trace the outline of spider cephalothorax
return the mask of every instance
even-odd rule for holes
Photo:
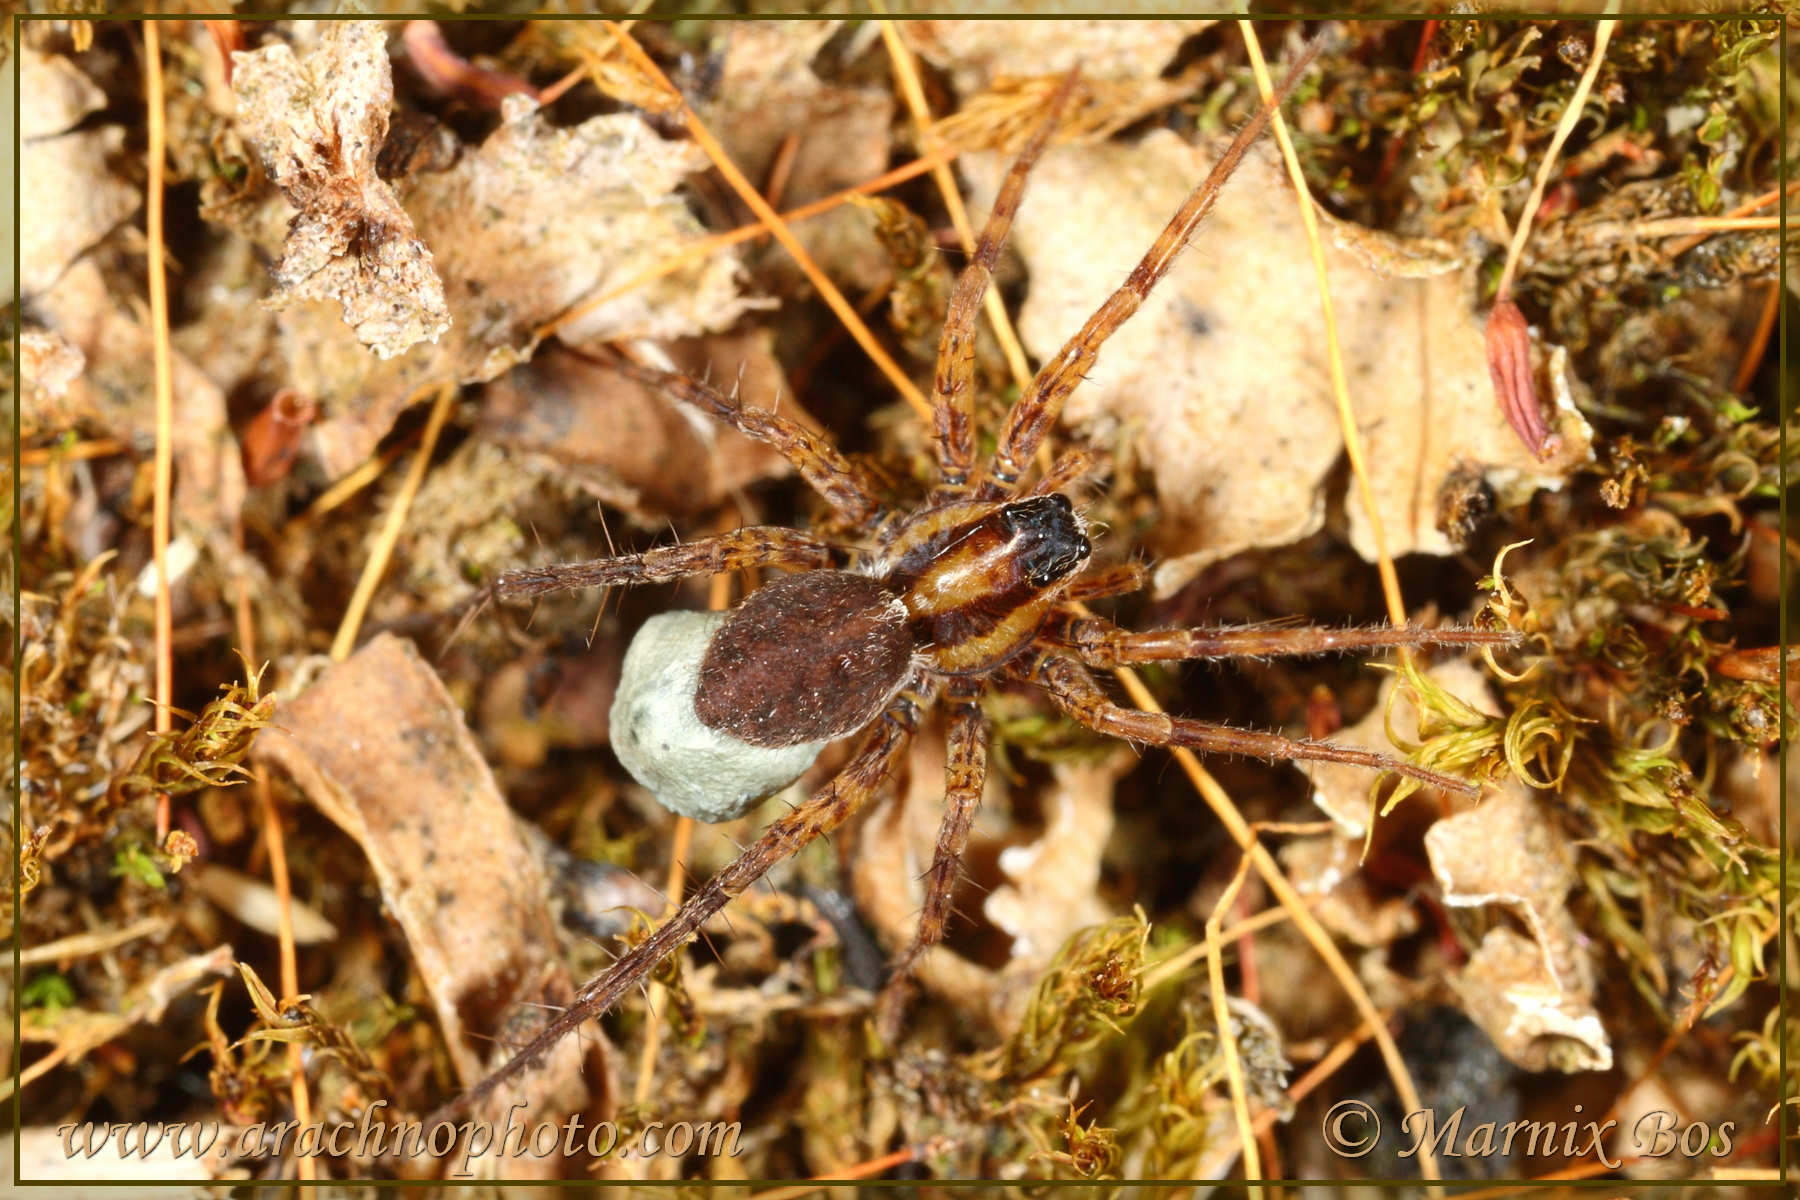
[[[626,657],[625,676],[646,672],[653,685],[614,705],[612,740],[622,762],[673,809],[712,820],[733,815],[800,775],[826,741],[859,733],[848,761],[833,778],[777,820],[648,937],[588,984],[528,1047],[451,1106],[453,1112],[491,1093],[587,1020],[605,1012],[718,911],[782,859],[837,827],[880,789],[929,705],[947,708],[946,807],[917,934],[893,967],[896,986],[944,931],[958,864],[984,784],[988,738],[979,698],[996,679],[1035,685],[1064,713],[1092,729],[1141,744],[1180,746],[1280,760],[1336,761],[1404,774],[1436,787],[1473,794],[1476,786],[1369,750],[1126,708],[1112,701],[1090,670],[1153,660],[1311,653],[1397,645],[1469,646],[1510,642],[1507,632],[1469,629],[1283,627],[1130,631],[1088,614],[1081,601],[1136,590],[1147,576],[1136,564],[1087,569],[1092,549],[1085,524],[1063,491],[1091,468],[1079,449],[1058,460],[1030,487],[1022,480],[1067,397],[1093,364],[1102,345],[1150,293],[1211,207],[1222,185],[1300,72],[1296,66],[1278,93],[1238,135],[1124,283],[1043,367],[1009,412],[991,460],[977,469],[972,412],[974,321],[1034,160],[1048,139],[1049,119],[1015,160],[949,305],[933,395],[933,444],[940,480],[923,507],[909,513],[886,509],[864,472],[816,433],[766,410],[747,407],[692,379],[624,364],[619,369],[780,450],[851,531],[842,542],[783,527],[753,527],[639,554],[505,573],[494,586],[500,597],[527,597],[569,588],[651,583],[748,567],[802,570],[762,586],[729,614],[665,614],[646,625]],[[884,1024],[898,1018],[898,1002],[883,1005]]]

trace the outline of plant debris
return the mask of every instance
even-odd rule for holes
[[[289,223],[283,257],[275,269],[276,289],[267,302],[276,309],[299,300],[336,299],[357,337],[379,357],[391,358],[423,340],[433,341],[451,325],[442,282],[392,189],[376,176],[376,160],[387,137],[393,93],[385,27],[376,22],[328,22],[317,45],[302,63],[284,41],[233,56],[233,87],[238,99],[237,127],[259,155],[266,171],[298,211]]]

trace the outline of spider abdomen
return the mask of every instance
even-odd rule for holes
[[[906,608],[897,596],[874,579],[844,571],[816,571],[781,578],[760,588],[734,609],[709,643],[701,668],[695,711],[704,725],[728,732],[753,745],[771,747],[837,738],[861,728],[882,711],[906,677],[914,649]]]

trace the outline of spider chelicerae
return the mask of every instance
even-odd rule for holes
[[[704,625],[691,650],[632,647],[624,672],[671,672],[678,722],[752,763],[751,782],[697,766],[692,744],[654,729],[655,705],[613,710],[614,741],[622,762],[678,812],[724,820],[797,778],[826,742],[857,734],[852,756],[836,775],[772,824],[652,933],[589,982],[534,1040],[445,1111],[459,1111],[492,1094],[586,1021],[605,1013],[716,913],[780,862],[844,823],[878,792],[932,704],[947,708],[946,804],[916,935],[895,963],[878,1019],[891,1033],[910,968],[944,934],[959,864],[983,789],[989,743],[980,698],[995,681],[1029,683],[1080,724],[1133,743],[1280,760],[1347,762],[1473,796],[1477,786],[1365,749],[1121,707],[1097,683],[1090,669],[1180,659],[1311,654],[1392,646],[1475,646],[1511,643],[1512,633],[1461,627],[1277,627],[1128,630],[1088,613],[1082,602],[1139,590],[1147,573],[1136,563],[1089,570],[1091,530],[1064,491],[1093,469],[1091,456],[1075,449],[1026,482],[1045,435],[1107,340],[1143,303],[1212,207],[1221,188],[1305,66],[1303,58],[1188,197],[1127,279],[1041,369],[1007,415],[990,462],[977,464],[973,395],[976,318],[1031,169],[1075,80],[1064,81],[1047,118],[1009,167],[974,253],[952,292],[936,363],[931,430],[938,481],[919,508],[897,512],[884,505],[864,470],[807,427],[680,375],[623,363],[620,369],[780,452],[831,508],[856,542],[784,527],[752,527],[633,555],[505,572],[490,590],[499,598],[531,598],[559,590],[656,583],[747,568],[791,569]]]

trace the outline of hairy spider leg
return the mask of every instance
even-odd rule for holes
[[[847,552],[809,534],[780,526],[752,526],[642,553],[505,571],[492,584],[492,593],[502,598],[534,597],[553,592],[605,586],[632,586],[666,582],[701,574],[711,574],[751,567],[782,566],[819,569],[842,565]]]
[[[1270,761],[1296,760],[1346,763],[1403,775],[1440,789],[1474,797],[1479,795],[1480,787],[1380,753],[1335,743],[1300,739],[1123,707],[1110,699],[1083,665],[1061,653],[1040,653],[1024,674],[1043,689],[1066,714],[1094,730],[1137,743],[1164,746],[1182,746],[1213,753],[1240,754]]]
[[[945,692],[950,719],[946,736],[946,809],[941,823],[931,864],[925,878],[925,895],[919,921],[911,946],[892,964],[890,979],[879,1002],[876,1025],[880,1037],[891,1042],[897,1035],[908,995],[911,972],[925,952],[942,940],[951,911],[962,854],[968,842],[985,783],[989,745],[987,723],[979,704],[982,682],[961,677],[952,681]]]
[[[809,486],[855,527],[875,526],[886,515],[867,474],[836,449],[824,437],[793,420],[762,408],[752,407],[686,375],[624,362],[613,364],[619,372],[685,402],[748,437],[771,447],[788,460]]]
[[[1079,331],[1045,364],[1009,412],[1001,432],[989,480],[982,492],[987,497],[1011,493],[1049,427],[1056,421],[1065,400],[1092,367],[1104,342],[1138,310],[1215,204],[1223,186],[1318,50],[1316,43],[1303,53],[1269,101],[1243,126],[1204,180],[1193,190],[1124,283],[1089,318]]]
[[[840,773],[810,797],[767,827],[737,858],[715,875],[647,938],[582,987],[567,1008],[548,1022],[536,1037],[499,1068],[440,1109],[426,1124],[455,1120],[546,1057],[559,1041],[587,1021],[603,1015],[730,901],[740,895],[777,863],[784,861],[821,836],[832,832],[869,800],[893,770],[931,697],[928,686],[904,690],[861,740],[853,757]]]
[[[970,261],[958,278],[949,301],[937,356],[932,402],[934,447],[942,480],[941,492],[953,495],[964,491],[975,460],[973,377],[978,313],[1018,209],[1030,169],[1047,144],[1059,114],[1075,84],[1078,72],[1069,71],[1051,98],[1045,117],[1007,171]]]
[[[1074,617],[1058,612],[1048,633],[1058,641],[1074,649],[1089,667],[1108,668],[1159,661],[1202,658],[1300,656],[1394,646],[1448,647],[1508,646],[1518,643],[1519,635],[1509,630],[1490,630],[1464,627],[1374,626],[1338,628],[1265,626],[1223,629],[1207,628],[1131,631],[1099,617]]]
[[[1148,583],[1149,569],[1139,562],[1126,562],[1099,568],[1073,581],[1063,592],[1063,601],[1067,604],[1080,603],[1139,591]]]
[[[1078,448],[1066,452],[1053,463],[1048,471],[1030,490],[1029,494],[1040,495],[1062,492],[1093,469],[1094,459],[1092,453],[1084,449]]]

